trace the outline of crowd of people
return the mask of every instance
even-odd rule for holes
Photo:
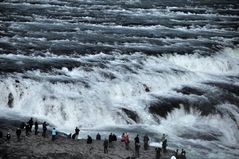
[[[21,138],[22,130],[25,130],[25,135],[28,136],[32,133],[32,129],[34,124],[34,134],[37,135],[39,134],[39,124],[37,121],[33,122],[33,118],[29,118],[31,119],[27,122],[26,123],[22,122],[19,128],[16,129],[16,133],[17,141],[20,142]],[[110,133],[107,140],[107,138],[104,139],[103,143],[104,153],[108,153],[108,149],[110,148],[114,148],[114,142],[118,140],[116,135],[112,133]],[[158,147],[155,148],[155,157],[156,159],[160,159],[161,157],[161,152],[163,153],[167,153],[167,137],[164,133],[161,139],[162,144],[162,148]],[[134,139],[134,152],[135,152],[134,156],[135,158],[140,157],[140,147],[141,147],[139,134],[138,136],[138,133]],[[127,150],[131,150],[130,146],[129,145],[130,141],[129,139],[129,135],[127,132],[122,134],[120,141],[124,143],[125,145],[125,149]],[[186,153],[184,149],[183,148],[180,154],[178,149],[177,149],[171,159],[186,159]],[[149,150],[149,143],[150,139],[146,133],[143,137],[143,147],[145,151]],[[77,126],[72,136],[71,132],[68,136],[69,139],[77,140],[79,136],[80,130]],[[42,135],[45,139],[47,136],[47,128],[49,124],[44,121],[42,124]],[[51,133],[52,141],[56,140],[57,133],[58,135],[56,128],[52,127]],[[91,136],[89,135],[88,135],[86,140],[87,144],[92,144],[93,140]],[[8,143],[11,139],[11,135],[10,132],[7,132],[6,136],[6,140]],[[101,135],[97,132],[95,139],[97,140],[101,140]],[[3,138],[3,134],[0,130],[0,138]]]

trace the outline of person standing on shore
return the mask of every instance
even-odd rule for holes
[[[25,128],[26,136],[29,136],[30,129],[30,125],[27,123]]]
[[[109,138],[109,148],[112,148],[113,146],[113,135],[114,134],[110,133]]]
[[[21,129],[19,128],[17,128],[16,132],[17,138],[18,143],[20,141]]]
[[[135,140],[135,145],[140,142],[139,139],[138,133],[137,135],[134,140]]]
[[[44,121],[42,125],[43,129],[42,136],[45,137],[46,137],[47,125],[48,124]]]
[[[38,133],[38,123],[39,122],[35,121],[34,126],[35,131],[35,135],[39,134]]]
[[[92,144],[92,137],[88,135],[87,140],[87,144]]]
[[[139,157],[139,153],[140,145],[139,136],[137,133],[137,135],[134,140],[135,140],[135,157]]]
[[[183,149],[182,148],[180,159],[186,159],[186,151]]]
[[[113,140],[113,134],[111,132],[108,138],[109,142],[109,148],[112,148],[113,146],[113,142],[112,144]]]
[[[105,138],[103,145],[104,147],[104,153],[108,153],[108,140]]]
[[[174,157],[175,155],[176,159],[179,159],[179,156],[178,149],[176,149]]]
[[[55,128],[53,128],[52,131],[52,140],[53,142],[56,138],[56,136],[57,132]]]
[[[167,153],[167,147],[166,149],[167,145],[167,139],[165,139],[162,143],[163,153]]]
[[[148,145],[149,139],[149,138],[147,134],[144,136],[144,150],[148,150],[149,144]]]
[[[77,141],[79,134],[80,130],[77,126],[75,129],[75,138]]]
[[[166,146],[167,148],[167,139],[165,134],[164,133],[161,139],[162,143],[163,154],[164,153],[168,152],[167,151]]]
[[[32,132],[33,120],[33,118],[30,118],[29,122],[28,120],[29,127],[29,131]]]
[[[124,143],[125,141],[126,150],[129,150],[129,138],[128,133],[125,133],[124,140],[125,140]]]
[[[122,133],[121,140],[121,142],[125,142],[125,133]]]
[[[101,135],[98,133],[97,132],[96,139],[97,140],[101,140]]]

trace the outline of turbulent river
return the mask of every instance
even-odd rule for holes
[[[70,133],[76,126],[80,126],[82,137],[88,133],[94,134],[99,131],[103,134],[113,132],[119,135],[127,130],[133,138],[135,133],[143,134],[148,133],[153,141],[157,142],[163,133],[168,134],[168,144],[171,149],[184,148],[187,152],[188,159],[238,159],[239,149],[239,4],[237,0],[109,0],[0,0],[0,116],[15,118],[22,117],[32,117],[44,120],[55,125],[57,129]]]

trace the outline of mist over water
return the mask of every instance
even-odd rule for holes
[[[125,131],[130,132],[132,138],[135,133],[143,134],[148,133],[153,141],[157,142],[163,132],[168,134],[168,144],[171,149],[184,148],[187,152],[187,157],[193,159],[224,158],[237,159],[239,152],[239,62],[238,32],[239,16],[238,2],[231,0],[225,2],[217,1],[189,1],[185,0],[175,1],[132,0],[130,1],[92,0],[64,1],[60,0],[28,1],[6,0],[0,3],[0,88],[1,92],[0,101],[0,116],[12,118],[27,117],[32,117],[48,121],[56,126],[60,131],[71,132],[77,126],[81,127],[82,137],[88,133],[100,132],[106,134],[113,131],[119,135]],[[145,91],[146,84],[150,91]]]

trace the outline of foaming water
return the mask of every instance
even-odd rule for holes
[[[239,50],[237,49],[233,50],[228,48],[229,49],[225,49],[223,54],[221,54],[211,55],[215,57],[208,56],[204,57],[197,54],[190,55],[186,56],[181,55],[171,56],[173,55],[166,56],[166,60],[167,59],[174,64],[190,71],[197,72],[207,73],[216,75],[217,74],[232,75],[236,75],[239,73],[239,69],[237,64],[239,59]]]
[[[237,158],[235,157],[239,150],[238,144],[237,144],[239,140],[238,135],[239,131],[238,130],[238,125],[227,115],[223,117],[219,115],[216,115],[204,117],[200,116],[200,112],[190,111],[191,112],[186,114],[184,110],[180,109],[173,112],[165,119],[167,120],[162,120],[161,124],[162,128],[158,131],[162,132],[166,132],[170,134],[169,140],[173,143],[180,141],[180,147],[184,147],[190,150],[190,153],[194,155],[189,157],[195,158],[223,158],[227,157],[232,158]],[[228,149],[229,153],[222,152],[220,157],[217,154],[218,149]],[[238,109],[235,105],[234,108]],[[201,156],[202,153],[205,156]],[[228,106],[227,104],[223,106]],[[234,147],[234,149],[230,148]]]

